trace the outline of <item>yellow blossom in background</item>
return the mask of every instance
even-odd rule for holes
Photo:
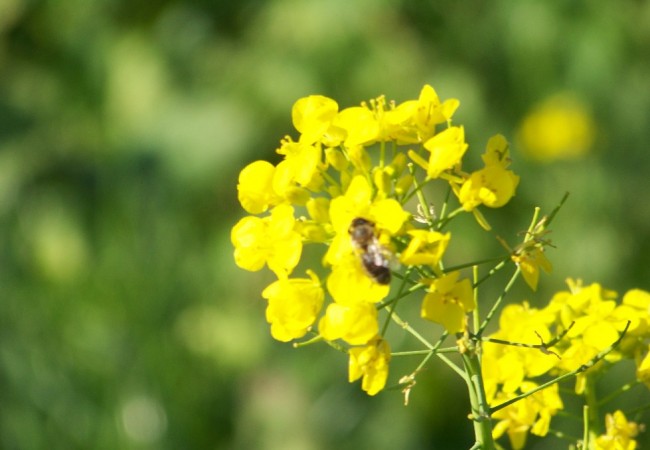
[[[629,422],[622,411],[618,410],[611,414],[607,414],[605,419],[606,429],[606,433],[596,438],[595,450],[635,450],[637,447],[637,443],[633,438],[637,436],[639,432],[639,425],[634,422]]]
[[[447,331],[453,334],[463,332],[466,328],[467,322],[467,318],[466,314],[474,309],[475,307],[471,282],[467,279],[458,280],[460,272],[452,272],[432,281],[430,285],[429,292],[426,294],[421,307],[421,316],[426,319],[439,323],[444,326]]]
[[[646,348],[647,354],[638,362],[637,366],[636,375],[637,379],[645,384],[650,389],[650,347]]]
[[[556,384],[533,394],[496,412],[492,416],[497,422],[493,430],[493,436],[497,438],[506,433],[514,450],[522,449],[525,445],[528,433],[544,437],[548,432],[551,419],[557,412],[563,408],[563,404],[559,394],[559,390]],[[520,387],[521,392],[529,391],[537,387],[536,383],[524,382]],[[495,403],[501,403],[513,397],[513,393],[496,398]]]
[[[483,349],[484,373],[485,387],[488,398],[492,398],[499,389],[506,393],[513,393],[520,387],[523,380],[540,376],[548,372],[558,364],[559,358],[555,355],[548,352],[543,352],[538,348],[532,348],[486,343]],[[488,337],[492,339],[498,339],[503,341],[534,345],[539,345],[552,339],[551,328],[556,316],[551,312],[530,307],[526,301],[522,304],[511,304],[504,308],[499,319],[500,329]]]
[[[324,292],[316,275],[310,271],[308,279],[289,278],[276,281],[263,290],[262,297],[268,300],[266,315],[267,322],[271,324],[271,334],[277,340],[286,342],[304,336],[315,321],[321,309],[324,298]]]
[[[352,382],[362,377],[362,389],[370,395],[374,395],[384,388],[388,375],[390,356],[390,348],[388,342],[383,339],[375,339],[363,347],[354,347],[349,350],[349,381]]]
[[[524,119],[519,129],[518,138],[522,152],[539,161],[546,162],[561,159],[575,159],[583,156],[590,151],[594,143],[596,126],[587,106],[571,93],[559,93],[543,101],[531,110]]]

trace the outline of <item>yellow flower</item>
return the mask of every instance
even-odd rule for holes
[[[616,309],[625,311],[621,314],[622,318],[632,321],[627,332],[632,336],[641,336],[646,337],[650,328],[650,292],[639,289],[631,289],[625,293],[622,300],[622,305]]]
[[[396,112],[400,117],[409,116],[411,123],[407,126],[404,119],[402,120],[403,128],[401,133],[394,136],[401,142],[410,143],[425,142],[435,134],[436,125],[450,122],[453,115],[460,103],[457,99],[449,99],[441,102],[436,92],[433,87],[429,85],[424,85],[417,100],[410,100],[402,103],[396,108]]]
[[[434,231],[420,230],[411,230],[407,232],[411,237],[408,246],[402,253],[400,259],[403,264],[408,265],[423,265],[436,266],[441,259],[448,245],[450,238],[450,233],[442,233]]]
[[[433,280],[430,286],[429,291],[424,298],[421,309],[421,316],[426,319],[442,324],[448,332],[453,334],[462,332],[466,329],[467,323],[467,318],[466,313],[471,311],[475,308],[475,304],[471,282],[467,279],[458,280],[460,272],[456,271],[445,275],[443,277]]]
[[[637,365],[636,375],[637,379],[645,384],[650,388],[650,347],[644,358],[639,362],[637,362],[638,366]]]
[[[322,152],[320,144],[310,145],[293,142],[291,139],[287,138],[281,142],[281,146],[276,152],[284,156],[285,160],[278,164],[278,170],[280,170],[280,166],[287,166],[287,173],[282,180],[274,180],[276,184],[285,185],[289,185],[295,183],[312,191],[319,191],[323,183],[322,173],[324,170],[325,166],[322,160]],[[282,191],[276,188],[276,192],[282,193]]]
[[[437,94],[434,88],[428,84],[423,87],[420,93],[418,100],[418,106],[415,121],[419,129],[423,134],[423,139],[427,139],[427,132],[431,132],[435,129],[435,125],[449,122],[460,103],[457,99],[448,99],[441,103]]]
[[[409,216],[397,200],[389,198],[372,200],[372,188],[367,179],[361,175],[357,175],[351,181],[344,195],[334,198],[330,204],[330,217],[334,228],[337,234],[347,234],[349,226],[354,218],[361,217],[367,218],[375,224],[378,230],[384,230],[392,235],[397,233]]]
[[[325,315],[321,319],[318,326],[321,336],[327,340],[331,341],[342,339],[351,345],[363,345],[370,341],[378,332],[377,311],[373,305],[368,303],[353,305],[343,305],[336,303],[332,303],[327,307]]]
[[[426,170],[428,178],[432,179],[437,178],[445,171],[451,169],[460,164],[462,158],[468,146],[465,142],[464,137],[464,131],[463,127],[452,126],[435,135],[426,141],[423,145],[430,152],[428,160],[426,160],[413,151],[408,152],[409,157],[417,164]]]
[[[321,95],[313,95],[302,98],[295,102],[292,111],[292,116],[294,127],[301,133],[300,142],[304,144],[309,145],[321,140],[329,129],[338,112],[338,104],[333,100]]]
[[[546,100],[532,110],[524,120],[520,127],[519,136],[522,150],[530,156],[540,161],[546,162],[559,159],[569,159],[581,157],[591,149],[595,138],[595,124],[586,106],[573,95],[565,93],[556,95]]]
[[[337,239],[339,247],[344,247],[340,251],[345,255],[338,260],[327,280],[327,288],[334,301],[340,304],[347,305],[352,305],[362,303],[375,303],[380,301],[388,295],[390,289],[389,285],[375,282],[363,269],[360,259],[356,254],[350,243],[349,237],[346,239]]]
[[[281,202],[281,197],[276,194],[272,187],[275,168],[272,164],[265,161],[256,161],[243,168],[239,175],[239,181],[237,186],[238,194],[238,199],[244,210],[251,214],[259,214],[265,211],[271,206],[273,206]]]
[[[511,171],[506,170],[499,166],[489,166],[471,174],[470,178],[463,183],[459,193],[459,199],[463,207],[467,211],[471,211],[478,206],[482,204],[494,208],[500,207],[506,204],[514,195],[520,178]]]
[[[349,381],[353,382],[362,377],[362,389],[369,395],[375,395],[384,388],[388,375],[390,357],[390,348],[387,342],[380,338],[376,338],[363,347],[354,347],[349,350]]]
[[[536,246],[531,249],[513,255],[512,260],[520,267],[522,275],[525,281],[534,292],[538,284],[540,272],[540,268],[549,273],[552,269],[552,265],[545,255],[542,248]]]
[[[262,291],[262,297],[268,300],[266,315],[267,322],[271,324],[271,334],[277,340],[285,342],[304,336],[315,321],[321,309],[324,298],[324,293],[317,276],[309,270],[309,279],[302,278],[282,279],[274,282]]]
[[[519,182],[519,177],[506,168],[510,165],[510,160],[507,141],[500,135],[496,135],[489,140],[483,158],[485,167],[479,171],[473,172],[463,184],[457,194],[464,210],[470,211],[482,204],[492,208],[502,207],[514,196],[516,188]]]
[[[637,447],[637,443],[633,438],[637,436],[639,432],[639,425],[634,422],[629,422],[622,411],[618,410],[611,414],[607,414],[605,419],[606,427],[606,433],[596,438],[596,443],[595,450],[635,450]]]
[[[565,330],[571,326],[563,339],[557,344],[556,348],[561,357],[557,367],[563,371],[569,372],[587,363],[599,353],[607,348],[617,341],[626,324],[628,319],[616,304],[616,293],[602,288],[597,282],[585,287],[578,281],[568,280],[571,291],[562,291],[555,294],[549,303],[545,310],[556,315],[556,321],[559,330]],[[576,393],[580,394],[584,391],[587,373],[578,374],[576,386]],[[621,348],[617,348],[604,358],[608,361],[616,361],[622,358]]]
[[[504,345],[493,343],[486,343],[483,347],[483,367],[486,390],[490,399],[497,390],[497,386],[501,385],[501,390],[506,393],[514,393],[520,386],[525,377],[536,377],[546,373],[557,365],[558,359],[555,355],[543,352],[539,349]],[[506,306],[503,310],[499,319],[499,330],[488,337],[495,339],[512,342],[535,345],[550,341],[553,337],[550,328],[556,318],[554,313],[529,307],[528,302],[521,304],[514,304]]]
[[[302,250],[301,235],[294,230],[295,220],[293,214],[293,207],[286,205],[277,205],[271,212],[269,217],[261,218],[250,216],[242,218],[233,228],[231,232],[231,241],[235,248],[234,255],[236,264],[243,269],[251,271],[258,271],[266,264],[280,279],[288,276],[299,262]]]
[[[374,113],[366,105],[353,107],[346,108],[340,111],[334,123],[338,127],[346,131],[345,146],[348,148],[369,145],[377,141],[380,133],[380,125]]]
[[[492,417],[498,420],[493,430],[493,435],[495,439],[507,432],[512,448],[518,450],[524,447],[528,432],[540,436],[545,436],[548,432],[552,416],[564,407],[559,395],[558,384],[549,387],[516,402],[494,413]],[[522,393],[533,389],[538,386],[531,382],[523,382],[520,388]],[[504,394],[495,401],[500,403],[516,396],[513,392],[512,394]]]

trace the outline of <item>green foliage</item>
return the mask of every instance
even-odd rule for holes
[[[444,367],[428,375],[408,408],[400,408],[398,395],[368,400],[354,386],[334,387],[346,369],[336,359],[272,344],[260,319],[264,305],[258,294],[271,278],[251,280],[234,268],[228,234],[239,213],[234,190],[238,170],[254,159],[268,159],[277,145],[277,136],[292,129],[286,113],[297,98],[319,92],[347,104],[385,92],[388,98],[409,99],[425,82],[434,84],[443,98],[453,94],[463,99],[459,120],[473,131],[467,142],[479,148],[494,129],[513,139],[514,168],[529,180],[514,199],[513,210],[529,211],[533,201],[548,209],[568,190],[572,192],[567,209],[551,238],[563,256],[554,262],[554,273],[600,281],[606,286],[648,288],[650,208],[645,203],[650,162],[647,155],[650,66],[644,52],[650,41],[650,8],[643,2],[460,2],[380,1],[162,1],[2,0],[0,10],[0,447],[12,449],[217,448],[467,448],[470,423],[449,423],[465,409],[457,400],[461,387],[450,384]],[[575,92],[589,106],[598,127],[593,153],[582,160],[552,163],[543,168],[517,153],[516,128],[535,104],[560,90]],[[551,275],[536,295],[545,300],[565,282]],[[508,225],[516,232],[527,228],[526,217],[513,217]],[[433,383],[448,383],[446,393],[433,389]],[[495,245],[478,241],[466,246]]]

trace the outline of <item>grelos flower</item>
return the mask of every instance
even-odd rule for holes
[[[285,278],[274,282],[262,291],[262,297],[268,300],[266,315],[267,322],[271,324],[271,334],[277,340],[286,342],[304,336],[315,321],[321,309],[324,298],[324,293],[319,281],[314,272],[308,271],[309,278]]]
[[[293,207],[286,205],[277,205],[271,212],[270,216],[263,218],[248,216],[240,220],[233,228],[231,232],[231,240],[235,248],[235,261],[238,266],[249,271],[259,271],[265,264],[280,278],[285,278],[290,274],[299,262],[302,250],[302,238],[294,229],[295,220],[293,214]]]

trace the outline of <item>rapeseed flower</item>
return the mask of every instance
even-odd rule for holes
[[[433,280],[430,284],[429,290],[423,301],[421,309],[421,316],[426,319],[439,323],[450,333],[460,333],[466,329],[467,313],[471,311],[475,308],[475,304],[471,282],[467,279],[458,280],[461,272],[453,272]]]
[[[262,291],[262,297],[268,300],[266,315],[267,322],[271,324],[271,334],[277,340],[286,342],[304,336],[315,321],[321,309],[324,298],[324,292],[316,275],[310,271],[308,279],[285,278],[274,282]]]
[[[388,371],[389,347],[381,334],[379,323],[381,305],[391,293],[391,275],[400,265],[411,274],[409,283],[426,283],[429,288],[422,301],[422,316],[443,326],[449,332],[460,333],[467,329],[467,313],[475,309],[471,283],[457,272],[445,273],[442,260],[451,240],[451,232],[434,229],[435,220],[428,222],[429,229],[419,229],[409,199],[418,195],[424,184],[435,181],[448,184],[456,193],[471,176],[461,170],[463,157],[469,149],[463,125],[451,124],[459,103],[456,99],[441,100],[432,86],[424,85],[417,98],[397,104],[381,96],[359,105],[341,108],[335,100],[322,95],[310,95],[295,102],[290,115],[298,136],[285,136],[276,151],[282,160],[275,165],[265,161],[254,161],[241,171],[237,188],[240,204],[250,215],[241,219],[230,231],[236,265],[246,270],[257,271],[267,266],[279,279],[263,290],[262,295],[268,302],[266,315],[274,338],[281,341],[299,339],[312,332],[329,341],[341,341],[350,354],[351,380],[363,377],[362,388],[372,395],[383,388]],[[507,152],[496,157],[491,155],[508,147],[504,138],[497,142],[492,139],[488,145],[486,164],[499,170],[488,176],[490,187],[497,186],[490,199],[485,193],[469,210],[484,204],[495,207],[505,204],[514,193],[518,178],[506,168],[509,163]],[[308,267],[309,278],[295,278],[291,274],[302,261],[303,248],[309,245],[324,246],[321,269]],[[352,223],[366,223],[369,231],[352,235]]]
[[[595,450],[635,450],[637,447],[637,443],[633,438],[637,436],[640,430],[639,425],[634,422],[628,421],[626,417],[622,411],[618,410],[611,414],[607,414],[605,419],[606,429],[606,433],[596,438],[595,446]]]

